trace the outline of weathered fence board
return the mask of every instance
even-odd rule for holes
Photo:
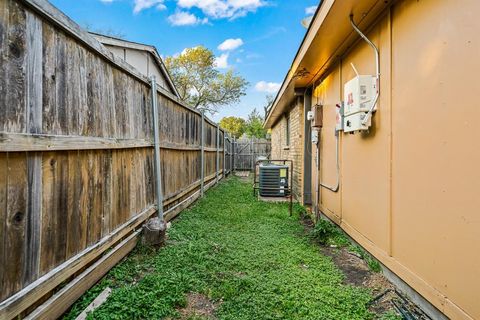
[[[57,297],[61,303],[54,306],[47,301],[36,311],[46,317],[61,314],[78,295],[101,277],[110,267],[130,250],[134,242],[130,241],[116,251],[114,259],[104,255],[108,250],[130,235],[147,219],[154,214],[156,205],[154,171],[152,96],[149,80],[123,61],[117,59],[100,44],[45,0],[0,0],[0,293],[0,318],[22,317],[62,285],[66,285]],[[165,216],[169,220],[199,196],[203,169],[206,187],[213,185],[218,177],[231,170],[231,161],[227,161],[227,138],[222,129],[217,133],[217,125],[206,118],[204,124],[204,168],[201,168],[201,114],[183,104],[176,96],[159,87],[156,91],[158,101],[163,192]],[[88,285],[80,285],[78,275],[98,261],[101,272],[88,273]]]
[[[236,140],[234,144],[234,170],[245,171],[253,171],[257,157],[262,156],[269,158],[271,153],[271,141],[266,139],[260,139],[253,138],[249,139],[244,139]]]

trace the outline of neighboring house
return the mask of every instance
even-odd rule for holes
[[[392,279],[401,284],[434,319],[480,319],[480,199],[480,131],[476,120],[480,118],[480,109],[477,98],[480,88],[477,76],[480,72],[480,40],[480,20],[475,16],[480,10],[480,1],[426,0],[381,1],[373,0],[333,0],[322,1],[269,113],[264,125],[272,131],[272,158],[294,159],[296,176],[293,183],[297,198],[330,218],[386,266]],[[379,49],[379,100],[370,126],[368,109],[372,106],[376,90],[371,76],[369,85],[350,86],[358,73],[373,76],[377,74],[374,50],[354,29],[350,21],[350,13],[358,26]],[[323,117],[323,126],[314,128],[306,116],[311,109]],[[337,117],[345,128],[336,134]],[[337,116],[343,101],[345,119]],[[318,133],[318,144],[312,142],[312,130]],[[350,90],[354,87],[358,89],[359,95]]]
[[[178,93],[159,54],[154,46],[137,43],[95,33],[89,33],[93,36],[116,56],[122,59],[148,78],[155,76],[157,84],[176,96],[179,97]]]

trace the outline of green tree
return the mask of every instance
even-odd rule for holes
[[[275,95],[269,94],[265,96],[266,100],[265,104],[263,108],[264,108],[264,113],[265,117],[266,117],[269,111],[273,104],[275,99]]]
[[[245,131],[246,126],[246,122],[243,118],[231,116],[229,117],[225,117],[220,120],[220,127],[227,131],[229,133],[236,138],[240,138],[243,134]]]
[[[245,131],[248,137],[251,138],[253,137],[258,138],[265,138],[267,133],[267,132],[263,127],[264,118],[263,118],[257,110],[258,109],[254,109],[249,115],[246,123],[246,127]]]
[[[215,56],[210,50],[202,46],[185,49],[180,55],[168,57],[165,60],[166,66],[179,92],[181,99],[194,108],[215,114],[221,106],[238,103],[241,97],[245,95],[248,82],[242,77],[236,74],[232,70],[222,73],[215,67]]]

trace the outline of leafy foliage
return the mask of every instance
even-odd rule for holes
[[[348,251],[355,253],[363,259],[368,265],[371,270],[375,272],[381,272],[381,266],[379,262],[360,246],[352,243],[343,232],[342,230],[335,225],[329,221],[324,219],[320,219],[310,233],[310,237],[316,241],[321,244],[335,245],[339,247],[348,247]]]
[[[321,244],[337,244],[335,240],[341,239],[342,234],[340,230],[332,223],[324,219],[320,219],[315,225],[310,234],[311,238],[317,241]]]
[[[267,133],[267,132],[263,127],[263,123],[264,119],[263,118],[255,108],[249,115],[246,123],[246,127],[245,132],[249,138],[255,137],[256,138],[265,138]]]
[[[192,107],[215,114],[221,106],[237,103],[244,94],[248,83],[244,78],[236,74],[232,70],[222,73],[215,67],[215,57],[212,51],[202,46],[185,49],[180,55],[167,57],[165,60],[165,64],[176,86],[182,100],[183,100]]]
[[[229,133],[236,138],[240,138],[242,136],[246,129],[246,122],[243,118],[232,116],[228,117],[225,117],[220,120],[220,127],[224,129]]]
[[[205,295],[217,305],[216,315],[217,319],[353,319],[373,319],[366,306],[372,295],[364,289],[343,284],[343,275],[328,257],[323,256],[316,245],[303,235],[303,226],[298,222],[299,211],[297,205],[293,218],[288,215],[288,204],[267,203],[256,200],[251,191],[251,184],[232,177],[208,192],[204,198],[182,213],[169,231],[169,239],[166,247],[157,252],[140,246],[127,259],[110,271],[105,279],[81,298],[65,318],[73,320],[80,310],[94,299],[95,294],[107,285],[113,288],[112,294],[101,307],[89,315],[89,319],[153,319],[174,318],[179,316],[178,309],[186,305],[186,293],[195,292]]]

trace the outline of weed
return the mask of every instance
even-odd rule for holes
[[[200,293],[217,306],[215,316],[220,319],[372,319],[373,315],[366,308],[372,296],[368,290],[343,284],[343,275],[330,258],[322,255],[316,246],[307,237],[302,236],[303,226],[297,221],[302,209],[295,205],[295,214],[290,218],[287,202],[279,204],[260,202],[252,195],[250,183],[231,177],[210,190],[202,200],[183,212],[170,228],[168,245],[157,252],[140,246],[126,259],[109,272],[106,278],[86,293],[64,318],[72,319],[107,285],[113,288],[112,294],[104,304],[89,315],[89,319],[149,319],[178,318],[180,309],[186,306],[188,293]]]
[[[371,270],[375,272],[381,272],[382,269],[380,263],[366,251],[361,247],[355,244],[351,244],[348,249],[351,252],[355,253],[365,260]]]
[[[321,218],[317,223],[310,233],[310,237],[314,240],[323,245],[334,245],[338,247],[348,247],[348,251],[355,253],[365,260],[371,270],[375,272],[381,272],[381,266],[379,262],[361,247],[357,245],[352,243],[342,230],[334,224],[327,220]]]
[[[341,230],[335,225],[329,221],[324,219],[320,219],[310,233],[310,237],[321,244],[325,245],[327,244],[331,245],[335,245],[339,247],[344,247],[348,246],[351,242]]]

